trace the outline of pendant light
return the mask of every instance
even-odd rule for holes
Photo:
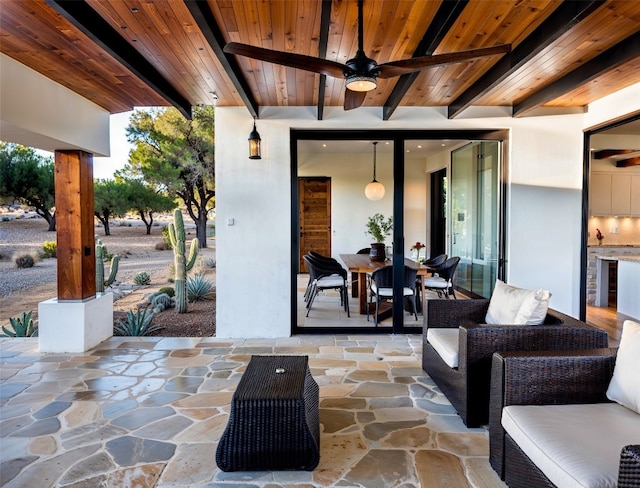
[[[379,200],[383,198],[385,193],[385,189],[383,185],[376,180],[376,147],[379,142],[373,142],[373,179],[370,183],[366,185],[365,190],[365,196],[370,200],[375,201]]]
[[[261,142],[261,138],[256,128],[255,117],[254,122],[253,129],[250,134],[248,139],[249,143],[249,150],[250,152],[249,159],[261,159],[261,151],[260,146]]]

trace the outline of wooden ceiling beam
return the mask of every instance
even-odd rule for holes
[[[224,46],[226,42],[212,12],[207,4],[207,0],[183,0],[201,31],[223,67],[251,115],[255,119],[259,119],[259,105],[251,93],[251,89],[242,74],[242,71],[234,56],[223,51]]]
[[[538,107],[588,82],[628,61],[640,56],[640,31],[620,42],[553,83],[547,86],[513,107],[513,117],[521,117]]]
[[[454,118],[480,98],[535,57],[552,42],[557,39],[590,15],[603,4],[604,0],[593,0],[591,1],[565,1],[534,31],[510,53],[501,58],[496,65],[487,72],[481,78],[449,105],[448,110],[448,119]]]
[[[178,109],[186,117],[191,120],[191,104],[168,80],[164,78],[152,64],[136,50],[112,27],[94,10],[85,1],[63,0],[46,0],[49,5],[111,55],[137,76],[163,98]]]
[[[468,0],[456,0],[442,3],[428,28],[413,54],[412,57],[431,55],[435,50],[457,19],[468,3]],[[396,83],[392,92],[384,103],[383,110],[383,120],[388,120],[399,105],[401,101],[417,78],[420,72],[415,72],[410,74],[402,75]]]
[[[331,12],[332,0],[322,0],[321,20],[320,31],[318,56],[323,59],[326,58],[330,25],[331,21]],[[317,110],[317,120],[323,120],[324,104],[326,80],[326,75],[321,74],[319,80]]]
[[[603,150],[594,151],[593,155],[594,159],[605,159],[613,157],[631,153],[640,152],[640,149],[630,150],[632,149],[605,149]]]
[[[629,167],[633,166],[640,165],[640,157],[635,157],[631,158],[623,159],[616,161],[616,167],[620,168]]]

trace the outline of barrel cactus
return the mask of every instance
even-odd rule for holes
[[[184,223],[181,210],[176,208],[173,213],[173,222],[169,224],[169,235],[174,252],[175,284],[175,299],[176,309],[178,313],[187,313],[187,288],[186,279],[187,273],[193,266],[197,258],[199,243],[197,237],[192,240],[190,246],[189,259],[186,258],[185,233]]]
[[[105,286],[109,286],[114,282],[118,270],[119,258],[116,254],[111,258],[110,272],[108,278],[105,280],[104,262],[106,254],[106,247],[99,238],[96,242],[96,292],[105,292]]]

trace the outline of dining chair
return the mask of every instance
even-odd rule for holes
[[[446,253],[443,253],[427,260],[423,261],[421,265],[426,267],[428,272],[434,273],[436,268],[440,266],[445,262],[448,257]],[[417,276],[416,282],[417,300],[419,311],[421,311],[422,305],[422,299],[421,294],[423,293],[422,286],[422,278]]]
[[[441,298],[449,298],[451,294],[455,298],[455,291],[453,285],[453,278],[461,257],[453,257],[446,260],[444,263],[437,267],[433,268],[433,276],[424,279],[424,291],[428,290],[433,291]]]
[[[320,260],[310,255],[306,255],[302,257],[307,265],[310,276],[310,287],[309,294],[306,306],[307,310],[306,315],[308,318],[310,310],[317,295],[322,291],[333,289],[337,290],[339,293],[341,305],[347,313],[347,316],[350,317],[348,292],[347,287],[347,271],[339,264],[336,265],[329,262]]]
[[[367,308],[367,321],[369,321],[369,310],[372,299],[375,299],[375,308],[374,323],[377,328],[378,323],[379,307],[382,301],[393,300],[393,266],[385,266],[375,270],[371,275],[371,280],[369,298],[369,302]],[[406,265],[404,267],[403,292],[403,297],[410,300],[412,305],[412,310],[416,321],[418,320],[416,302],[416,285],[417,269]]]

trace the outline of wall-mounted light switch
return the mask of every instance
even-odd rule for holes
[[[232,226],[236,223],[235,222],[234,218],[228,218],[227,220],[227,224],[228,226]]]

